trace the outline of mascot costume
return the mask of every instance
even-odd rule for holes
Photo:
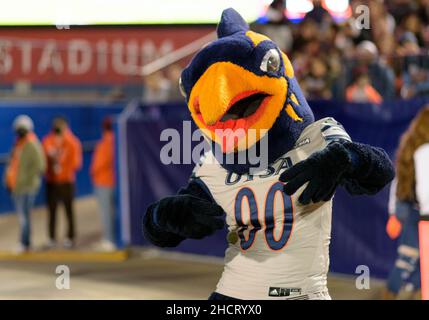
[[[290,61],[268,37],[249,30],[249,26],[234,9],[227,9],[223,13],[217,29],[218,38],[201,49],[182,73],[180,85],[193,119],[199,128],[203,130],[212,147],[203,157],[195,168],[187,186],[180,189],[177,195],[164,198],[149,207],[143,220],[143,232],[147,240],[160,247],[174,247],[186,239],[201,239],[224,227],[225,214],[229,232],[224,271],[210,299],[330,299],[327,289],[327,275],[329,267],[329,248],[331,228],[332,198],[338,186],[342,186],[351,194],[375,194],[394,178],[394,169],[386,153],[381,149],[352,141],[341,124],[329,117],[316,121],[299,87]],[[241,154],[253,149],[262,153],[262,141],[268,142],[266,166],[256,168],[248,155],[244,161],[236,161]],[[231,154],[234,161],[223,161]],[[218,132],[229,131],[223,135]],[[257,134],[250,134],[253,129]]]

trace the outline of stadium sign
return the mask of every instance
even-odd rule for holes
[[[34,28],[0,29],[0,74],[2,84],[12,84],[17,81],[29,81],[36,84],[58,83],[63,84],[74,84],[91,83],[112,84],[139,78],[141,67],[157,58],[166,54],[208,34],[214,27],[184,27],[142,27],[124,28],[106,27],[90,28],[92,27],[59,30],[55,28]]]

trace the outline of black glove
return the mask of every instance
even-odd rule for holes
[[[218,205],[202,199],[189,195],[176,195],[178,196],[168,197],[160,200],[157,206],[154,218],[155,224],[159,227],[170,233],[186,238],[199,239],[212,234],[216,231],[224,227],[223,209]]]
[[[287,183],[284,187],[284,192],[288,195],[292,195],[303,185],[307,182],[309,182],[307,186],[298,199],[303,205],[308,205],[311,201],[314,203],[321,201],[329,201],[334,194],[337,187],[345,175],[353,169],[351,156],[349,152],[341,143],[333,142],[324,149],[313,154],[305,160],[298,163],[281,174],[279,180]]]

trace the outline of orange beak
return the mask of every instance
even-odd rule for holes
[[[217,62],[209,67],[196,83],[191,92],[188,105],[195,122],[208,138],[218,143],[224,153],[245,150],[258,141],[273,125],[285,104],[287,89],[287,81],[283,78],[275,78],[267,76],[259,76],[241,67],[230,62]]]

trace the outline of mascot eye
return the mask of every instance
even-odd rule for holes
[[[179,79],[179,88],[180,92],[185,99],[187,97],[186,92],[183,85],[181,77]]]
[[[275,72],[279,71],[281,65],[280,56],[277,50],[275,49],[270,49],[265,55],[262,60],[260,67],[261,70],[265,72]]]

